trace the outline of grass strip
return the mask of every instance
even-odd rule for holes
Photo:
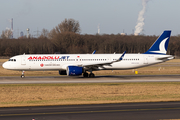
[[[137,102],[172,101],[180,101],[180,82],[161,82],[159,83],[77,83],[68,83],[59,84],[61,83],[55,84],[4,84],[0,85],[0,107],[25,106],[29,106],[50,105],[56,105],[89,104],[114,103]]]

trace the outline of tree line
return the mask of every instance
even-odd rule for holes
[[[95,53],[121,53],[125,51],[127,51],[127,53],[143,53],[147,51],[155,41],[157,38],[157,36],[137,36],[129,35],[131,36],[111,35],[82,35],[74,33],[69,32],[65,33],[60,33],[57,39],[39,38],[32,38],[26,39],[28,38],[18,39],[0,39],[0,56],[12,56],[26,53],[27,54],[53,54],[57,52],[57,53],[66,54],[73,54],[92,53],[95,49],[97,52]],[[168,54],[174,55],[176,56],[180,56],[180,37],[176,36],[172,36],[170,39],[168,49]]]
[[[12,56],[22,54],[52,54],[56,53],[65,54],[84,54],[89,53],[91,54],[94,50],[98,51],[95,53],[121,53],[125,51],[128,53],[143,53],[147,51],[155,41],[158,37],[159,36],[145,36],[141,35],[137,36],[131,35],[124,35],[124,36],[119,34],[115,35],[114,34],[108,35],[109,34],[97,35],[99,34],[94,35],[84,34],[85,35],[80,34],[80,27],[79,22],[73,19],[66,19],[63,21],[57,26],[50,31],[50,32],[45,29],[41,30],[43,31],[40,37],[36,38],[29,38],[23,37],[16,39],[11,39],[6,37],[2,33],[0,40],[0,56]],[[170,39],[168,49],[168,54],[174,55],[176,56],[180,56],[180,36],[172,36]]]

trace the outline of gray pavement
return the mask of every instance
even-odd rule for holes
[[[59,106],[51,106],[31,107],[27,107],[7,108],[0,108],[0,119],[3,120],[33,120],[31,119],[40,120],[150,120],[171,119],[180,119],[180,102],[164,102],[160,103],[135,103],[107,104],[87,105],[79,105]]]
[[[77,77],[59,76],[41,76],[43,77],[35,76],[27,76],[24,78],[20,78],[20,76],[14,77],[8,76],[10,77],[0,77],[0,84],[21,84],[38,83],[116,83],[125,82],[123,83],[132,82],[180,82],[180,75],[128,75],[130,76],[124,75],[120,75],[122,76],[97,76],[94,78],[89,78]]]

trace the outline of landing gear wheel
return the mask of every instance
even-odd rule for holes
[[[22,71],[21,79],[22,78],[26,77],[24,75],[25,71]]]
[[[87,77],[86,78],[88,77],[88,73],[85,72],[83,75],[83,77]]]
[[[21,74],[21,78],[24,78],[26,76],[22,75]]]
[[[89,76],[91,78],[95,77],[96,76],[92,73],[90,73]]]

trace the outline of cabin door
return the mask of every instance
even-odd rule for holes
[[[148,56],[144,56],[144,64],[148,64]]]
[[[21,65],[26,65],[26,58],[27,57],[23,56],[21,58]]]

